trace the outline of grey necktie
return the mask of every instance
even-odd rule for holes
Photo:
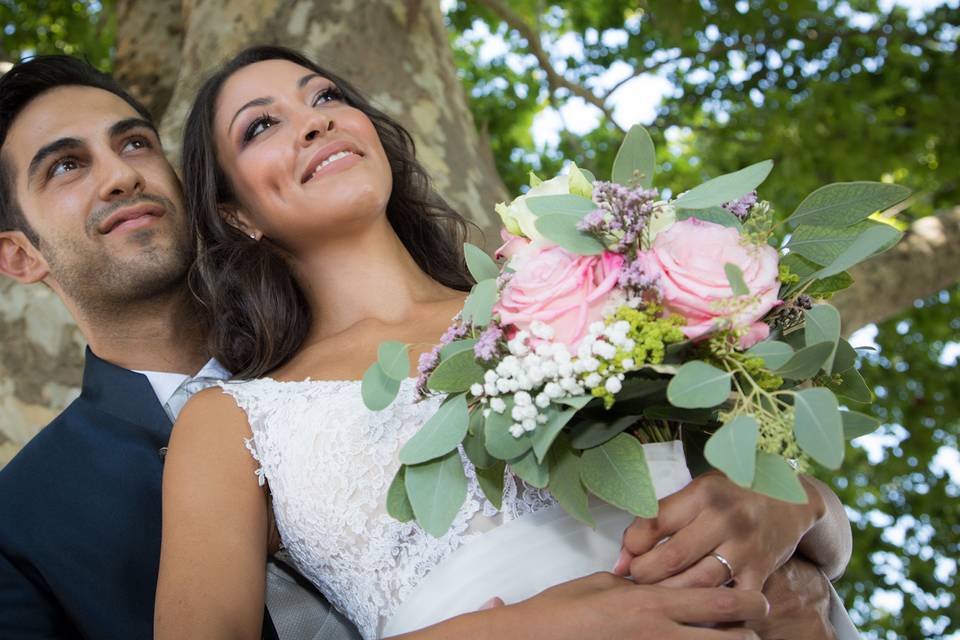
[[[189,399],[196,393],[206,388],[216,385],[221,379],[210,377],[203,377],[187,378],[176,390],[169,400],[165,403],[163,408],[172,422],[175,422],[181,411]]]

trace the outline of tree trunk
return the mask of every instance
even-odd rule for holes
[[[181,125],[197,86],[211,69],[244,47],[256,43],[280,43],[303,52],[355,83],[377,106],[407,127],[416,141],[419,156],[442,196],[485,231],[485,246],[491,250],[496,244],[494,204],[508,197],[493,165],[489,144],[478,136],[456,71],[439,5],[435,0],[230,0],[157,0],[148,6],[132,0],[118,0],[117,77],[150,107],[160,124],[166,147],[174,163],[179,155]],[[24,287],[0,279],[0,467],[25,443],[79,392],[83,340],[58,299],[44,286]],[[956,282],[960,271],[960,212],[960,207],[917,222],[902,244],[854,272],[858,284],[835,298],[849,331],[910,306],[916,297],[928,295]]]

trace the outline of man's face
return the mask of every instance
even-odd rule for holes
[[[39,250],[50,269],[46,282],[87,310],[109,310],[180,287],[192,259],[194,243],[184,215],[182,191],[178,179],[163,154],[155,129],[121,98],[109,92],[91,87],[69,86],[52,89],[34,99],[16,118],[1,151],[14,174],[14,194],[26,219],[40,240]]]

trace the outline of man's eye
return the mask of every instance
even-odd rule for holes
[[[131,150],[137,150],[146,148],[150,148],[152,146],[149,141],[141,137],[137,137],[129,140],[125,143],[123,149],[124,151]]]
[[[65,158],[58,161],[51,167],[50,176],[52,177],[65,174],[66,173],[77,169],[80,165],[78,161],[74,158]]]

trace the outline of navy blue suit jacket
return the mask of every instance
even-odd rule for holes
[[[153,613],[160,552],[162,447],[166,447],[172,426],[146,377],[103,361],[87,350],[81,396],[25,446],[0,473],[0,638],[6,640],[52,638],[86,638],[100,640],[152,639]],[[265,610],[264,638],[275,638],[273,627]]]

